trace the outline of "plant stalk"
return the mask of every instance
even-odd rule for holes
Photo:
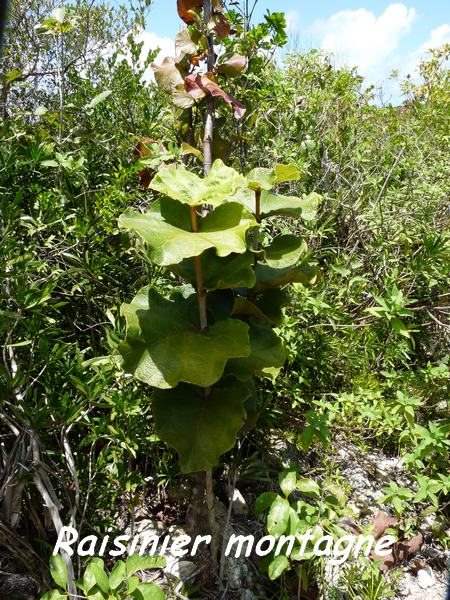
[[[215,576],[218,572],[218,537],[217,524],[215,514],[213,484],[212,469],[205,470],[205,492],[208,521],[211,534],[211,558],[213,573]],[[197,255],[194,259],[198,300],[200,328],[203,332],[207,327],[206,297],[207,295],[203,283],[203,277],[201,261],[201,257]],[[196,207],[190,206],[191,228],[193,232],[198,232],[198,217]],[[210,388],[204,388],[205,399],[210,396]]]
[[[196,285],[198,297],[200,328],[203,332],[207,327],[206,297],[206,292],[203,283],[203,274],[202,272],[201,257],[197,255],[194,260],[196,279]],[[195,207],[191,206],[190,208],[191,226],[192,232],[197,232],[198,230],[197,212]]]
[[[203,145],[204,163],[204,174],[207,175],[212,167],[213,159],[214,116],[215,114],[215,98],[210,95],[207,100],[207,107],[205,119],[205,125]],[[206,35],[207,45],[207,72],[213,73],[215,63],[214,46],[214,37],[212,32]],[[204,23],[206,31],[208,31],[208,26],[212,17],[212,0],[203,0],[203,7]]]
[[[257,222],[260,223],[261,213],[260,203],[261,199],[261,190],[255,190],[255,217]],[[259,225],[253,228],[253,234],[252,238],[253,244],[253,250],[258,252],[259,246]]]

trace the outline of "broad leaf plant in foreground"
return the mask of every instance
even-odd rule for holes
[[[183,285],[165,298],[153,287],[142,288],[132,301],[121,307],[127,326],[126,337],[118,348],[124,370],[154,389],[152,404],[158,436],[178,451],[182,472],[205,471],[218,463],[220,455],[232,448],[238,433],[256,411],[255,375],[273,377],[284,364],[285,358],[282,341],[273,329],[282,321],[282,308],[286,303],[285,285],[292,282],[312,283],[318,275],[304,260],[307,245],[294,235],[282,235],[274,238],[268,247],[259,246],[259,227],[262,220],[280,216],[310,219],[320,199],[314,194],[304,198],[286,197],[272,192],[276,184],[299,178],[294,167],[278,165],[273,169],[256,168],[244,176],[217,159],[207,177],[202,178],[180,165],[162,166],[149,186],[162,195],[145,214],[131,210],[120,216],[119,225],[142,240],[153,263],[176,274]],[[204,306],[205,323],[198,309],[199,304]],[[210,207],[209,213],[203,210],[206,204]]]

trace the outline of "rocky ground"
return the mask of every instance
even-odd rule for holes
[[[362,455],[357,447],[345,440],[338,439],[335,444],[334,463],[351,491],[349,503],[353,508],[356,520],[363,525],[371,522],[381,510],[389,514],[390,508],[379,504],[383,488],[391,479],[400,485],[407,486],[411,483],[406,476],[401,459],[389,457],[374,451]],[[450,553],[432,540],[430,533],[433,521],[432,517],[427,517],[422,522],[423,542],[419,550],[406,558],[385,575],[393,581],[395,592],[394,600],[445,600]],[[267,598],[267,593],[252,561],[242,556],[238,559],[228,557],[222,566],[222,572],[226,585],[225,594],[216,595],[212,592],[211,598],[232,598],[236,600],[254,600]],[[230,491],[231,504],[227,508],[223,502],[217,501],[218,520],[226,541],[231,533],[262,535],[262,526],[248,517],[249,507],[254,501],[255,491],[243,494],[236,488]],[[172,589],[175,598],[182,598],[180,580],[188,585],[201,573],[201,563],[193,557],[177,559],[170,556],[164,574],[160,574],[159,582]],[[294,446],[283,440],[274,438],[271,442],[273,451],[284,468],[294,464],[306,474],[309,467],[303,455],[299,453]],[[168,528],[159,523],[143,519],[137,526],[137,530],[161,535],[161,528],[172,537],[186,533],[182,526],[174,525]],[[342,588],[341,598],[346,600],[347,596]],[[382,600],[377,597],[366,600]]]

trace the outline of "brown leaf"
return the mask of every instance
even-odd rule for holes
[[[354,521],[350,519],[346,518],[340,518],[338,524],[348,531],[354,534],[355,535],[357,535],[361,534],[361,529],[359,525]]]
[[[207,74],[201,75],[201,83],[202,87],[206,90],[214,97],[220,97],[228,104],[233,108],[235,116],[238,119],[244,115],[246,111],[246,107],[242,103],[235,99],[229,94],[220,88],[220,87],[210,78],[214,76],[210,73],[205,73]]]
[[[240,75],[245,69],[247,64],[247,60],[245,56],[237,54],[233,56],[226,62],[218,66],[218,72],[223,75],[227,77],[236,77]]]
[[[168,91],[173,91],[178,85],[183,84],[183,79],[176,65],[174,57],[166,57],[161,65],[152,64],[152,67],[158,87],[163,90]]]
[[[214,19],[215,24],[214,29],[219,39],[223,39],[229,35],[231,31],[231,27],[229,21],[225,18],[223,14],[220,13],[216,15],[215,14]]]
[[[150,158],[156,156],[152,146],[157,143],[161,152],[165,152],[165,148],[163,144],[159,144],[153,138],[144,135],[136,144],[133,153],[133,158],[135,162],[142,158]],[[140,180],[140,185],[145,189],[147,189],[155,174],[155,170],[146,168],[141,170],[136,173]]]
[[[190,11],[201,8],[203,4],[203,0],[177,0],[177,8],[179,17],[187,24],[192,24],[196,21],[194,13]]]
[[[193,40],[191,35],[187,28],[185,28],[178,32],[176,36],[175,45],[177,57],[177,61],[181,60],[187,55],[191,55],[197,53],[197,43]]]
[[[201,81],[200,75],[196,74],[192,74],[185,77],[184,84],[184,89],[190,96],[196,100],[203,99],[206,95],[206,93],[202,86]]]
[[[374,518],[372,524],[374,538],[377,539],[381,537],[388,528],[396,526],[400,522],[397,518],[392,517],[383,511],[378,511]]]
[[[211,73],[204,74],[191,74],[185,78],[184,89],[191,97],[197,100],[204,98],[207,92],[214,97],[219,97],[232,107],[236,118],[241,118],[245,113],[246,109],[244,105],[235,99],[229,94],[223,90],[212,80],[213,74]]]
[[[391,568],[404,561],[411,555],[419,551],[424,541],[424,536],[420,533],[417,535],[410,539],[396,542],[392,545],[392,553],[386,556],[379,556],[374,552],[370,553],[370,557],[373,561],[377,560],[381,561],[380,569],[382,572],[386,572]]]

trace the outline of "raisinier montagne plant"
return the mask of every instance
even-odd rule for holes
[[[445,598],[448,572],[450,476],[449,364],[450,292],[448,117],[450,104],[449,45],[444,43],[417,57],[417,69],[399,63],[388,84],[400,90],[395,102],[361,76],[357,66],[345,66],[325,50],[300,48],[278,3],[268,0],[170,0],[177,29],[173,55],[161,59],[148,43],[161,0],[135,2],[10,0],[1,44],[0,73],[0,301],[0,600],[219,598],[239,600]],[[391,535],[393,552],[376,552]]]

